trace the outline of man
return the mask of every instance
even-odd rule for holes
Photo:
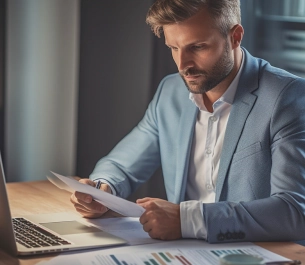
[[[141,184],[146,181],[161,164],[168,201],[154,198],[144,198],[136,201],[147,210],[140,218],[143,228],[152,237],[166,240],[182,238],[199,238],[212,242],[300,240],[305,236],[305,80],[273,67],[265,61],[253,57],[240,46],[244,31],[240,23],[240,0],[157,0],[150,9],[147,16],[147,21],[157,36],[164,32],[166,45],[170,48],[179,73],[165,77],[161,83],[141,122],[108,155],[99,161],[89,179],[80,180],[84,183],[94,186],[97,180],[103,181],[101,189],[125,198]],[[76,192],[71,198],[76,210],[85,217],[94,218],[102,215],[108,209],[92,200],[92,196]]]

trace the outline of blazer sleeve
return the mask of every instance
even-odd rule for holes
[[[207,240],[212,243],[222,242],[243,241],[282,241],[301,240],[305,238],[305,81],[302,79],[296,79],[283,89],[275,102],[270,120],[270,140],[271,160],[272,162],[270,174],[266,180],[270,186],[270,196],[265,198],[260,198],[250,201],[233,202],[225,201],[209,204],[203,204],[203,214],[204,222],[207,228]],[[237,184],[235,188],[239,188]]]
[[[125,198],[129,196],[137,187],[148,180],[160,165],[160,153],[158,131],[156,110],[161,92],[162,81],[153,99],[149,105],[143,118],[135,128],[118,143],[108,155],[99,160],[89,178],[93,180],[96,179],[105,179],[115,189],[116,195]]]

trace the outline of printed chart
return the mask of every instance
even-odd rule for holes
[[[178,265],[213,264],[217,264],[219,257],[226,254],[250,254],[255,255],[259,254],[253,249],[250,248],[246,249],[228,249],[206,250],[202,249],[192,250],[186,250],[172,249],[164,251],[160,251],[141,253],[124,253],[105,255],[96,255],[96,263],[92,263],[92,265],[102,264],[117,265]]]

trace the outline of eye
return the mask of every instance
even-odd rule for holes
[[[194,45],[190,48],[194,51],[199,51],[204,49],[205,47],[205,45],[203,44],[197,44],[199,45]]]
[[[178,49],[178,48],[170,46],[167,47],[172,51],[177,51]]]

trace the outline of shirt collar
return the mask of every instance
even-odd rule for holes
[[[233,104],[233,102],[236,92],[240,77],[244,64],[244,52],[241,48],[242,54],[242,60],[241,65],[235,77],[231,83],[228,88],[222,96],[215,102],[214,101],[213,108],[216,102],[225,102],[231,105]],[[206,110],[206,108],[203,102],[201,94],[194,94],[190,92],[189,95],[189,99],[201,110]]]

